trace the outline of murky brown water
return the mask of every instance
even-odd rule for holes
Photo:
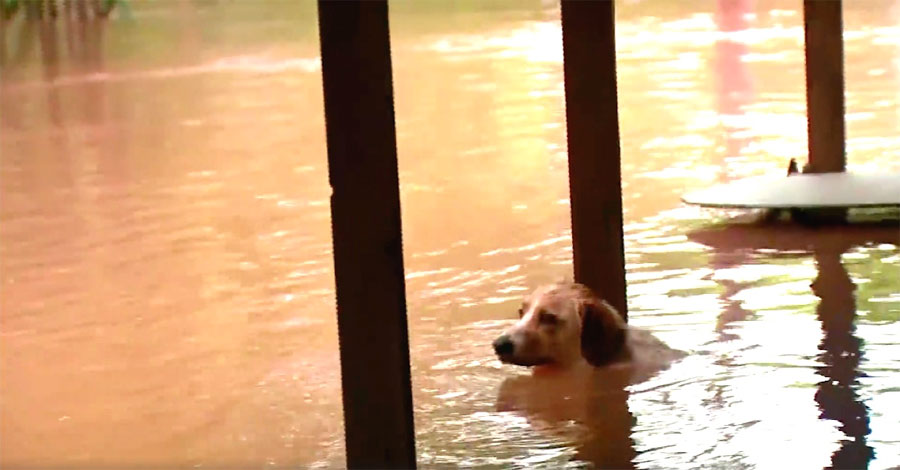
[[[708,221],[729,215],[686,208],[677,200],[683,192],[744,176],[784,171],[788,158],[806,154],[801,2],[762,0],[754,2],[618,2],[618,42],[626,239],[631,320],[692,355],[646,383],[587,396],[496,362],[489,341],[512,321],[519,297],[532,286],[571,275],[559,9],[539,2],[394,3],[391,17],[418,455],[422,467],[540,467],[755,468],[892,467],[900,464],[900,234],[894,226],[822,231],[709,228]],[[314,2],[179,1],[133,4],[133,16],[98,27],[59,24],[57,29],[5,23],[0,116],[0,465],[211,467],[336,467],[344,462],[321,87]],[[900,4],[874,0],[845,3],[849,166],[860,171],[900,170]]]

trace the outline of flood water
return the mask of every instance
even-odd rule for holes
[[[785,172],[789,157],[805,158],[806,134],[801,1],[774,0],[701,2],[623,1],[617,4],[618,72],[630,320],[690,355],[646,382],[598,396],[571,396],[562,384],[545,383],[494,359],[489,342],[514,320],[521,296],[536,285],[572,276],[559,10],[552,1],[398,2],[391,9],[394,80],[418,459],[422,467],[851,468],[887,469],[900,464],[900,232],[895,224],[847,229],[724,229],[714,223],[736,214],[683,207],[680,194],[744,176]],[[345,466],[320,67],[315,2],[174,0],[131,3],[131,13],[102,24],[58,21],[54,27],[17,21],[3,24],[0,171],[0,467],[328,468]],[[853,171],[900,171],[900,2],[845,2],[848,158]]]

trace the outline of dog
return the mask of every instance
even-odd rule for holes
[[[527,297],[519,310],[519,321],[493,341],[493,350],[502,363],[533,367],[537,370],[548,369],[567,370],[604,367],[627,368],[633,373],[633,382],[642,380],[667,367],[672,362],[684,356],[683,352],[672,349],[647,331],[628,326],[616,309],[596,295],[590,288],[578,283],[563,282],[540,287]]]
[[[508,376],[499,387],[496,405],[497,412],[512,412],[524,416],[535,429],[569,439],[576,453],[571,458],[591,463],[594,468],[634,468],[633,459],[637,456],[631,434],[635,419],[628,408],[629,385],[646,380],[687,354],[669,347],[649,332],[628,326],[618,311],[585,286],[577,283],[563,282],[540,287],[527,297],[519,310],[519,320],[493,342],[493,350],[502,363],[531,367],[533,374]],[[581,426],[574,436],[570,425],[573,421]]]

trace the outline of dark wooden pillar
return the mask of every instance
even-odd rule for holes
[[[611,0],[596,1],[562,0],[561,4],[571,211],[575,280],[592,288],[627,317],[624,258],[620,155],[617,102],[614,6]]]
[[[330,184],[332,188],[331,210],[347,461],[348,468],[415,468],[415,453],[399,193],[387,3],[383,0],[323,1],[318,4]]]
[[[838,0],[804,0],[804,17],[805,35],[809,162],[808,171],[813,173],[836,172],[845,171],[846,164],[845,145],[845,124],[842,23],[842,2]]]

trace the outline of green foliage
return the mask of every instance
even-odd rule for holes
[[[0,11],[4,20],[8,20],[16,13],[19,8],[20,4],[19,0],[0,0]]]
[[[0,12],[4,21],[11,20],[23,5],[29,19],[52,19],[60,16],[60,6],[64,0],[0,0]],[[125,9],[126,14],[130,14],[129,0],[100,0],[96,2],[91,2],[87,0],[69,0],[64,11],[68,11],[73,15],[81,15],[80,11],[99,18],[106,18],[117,5]]]

